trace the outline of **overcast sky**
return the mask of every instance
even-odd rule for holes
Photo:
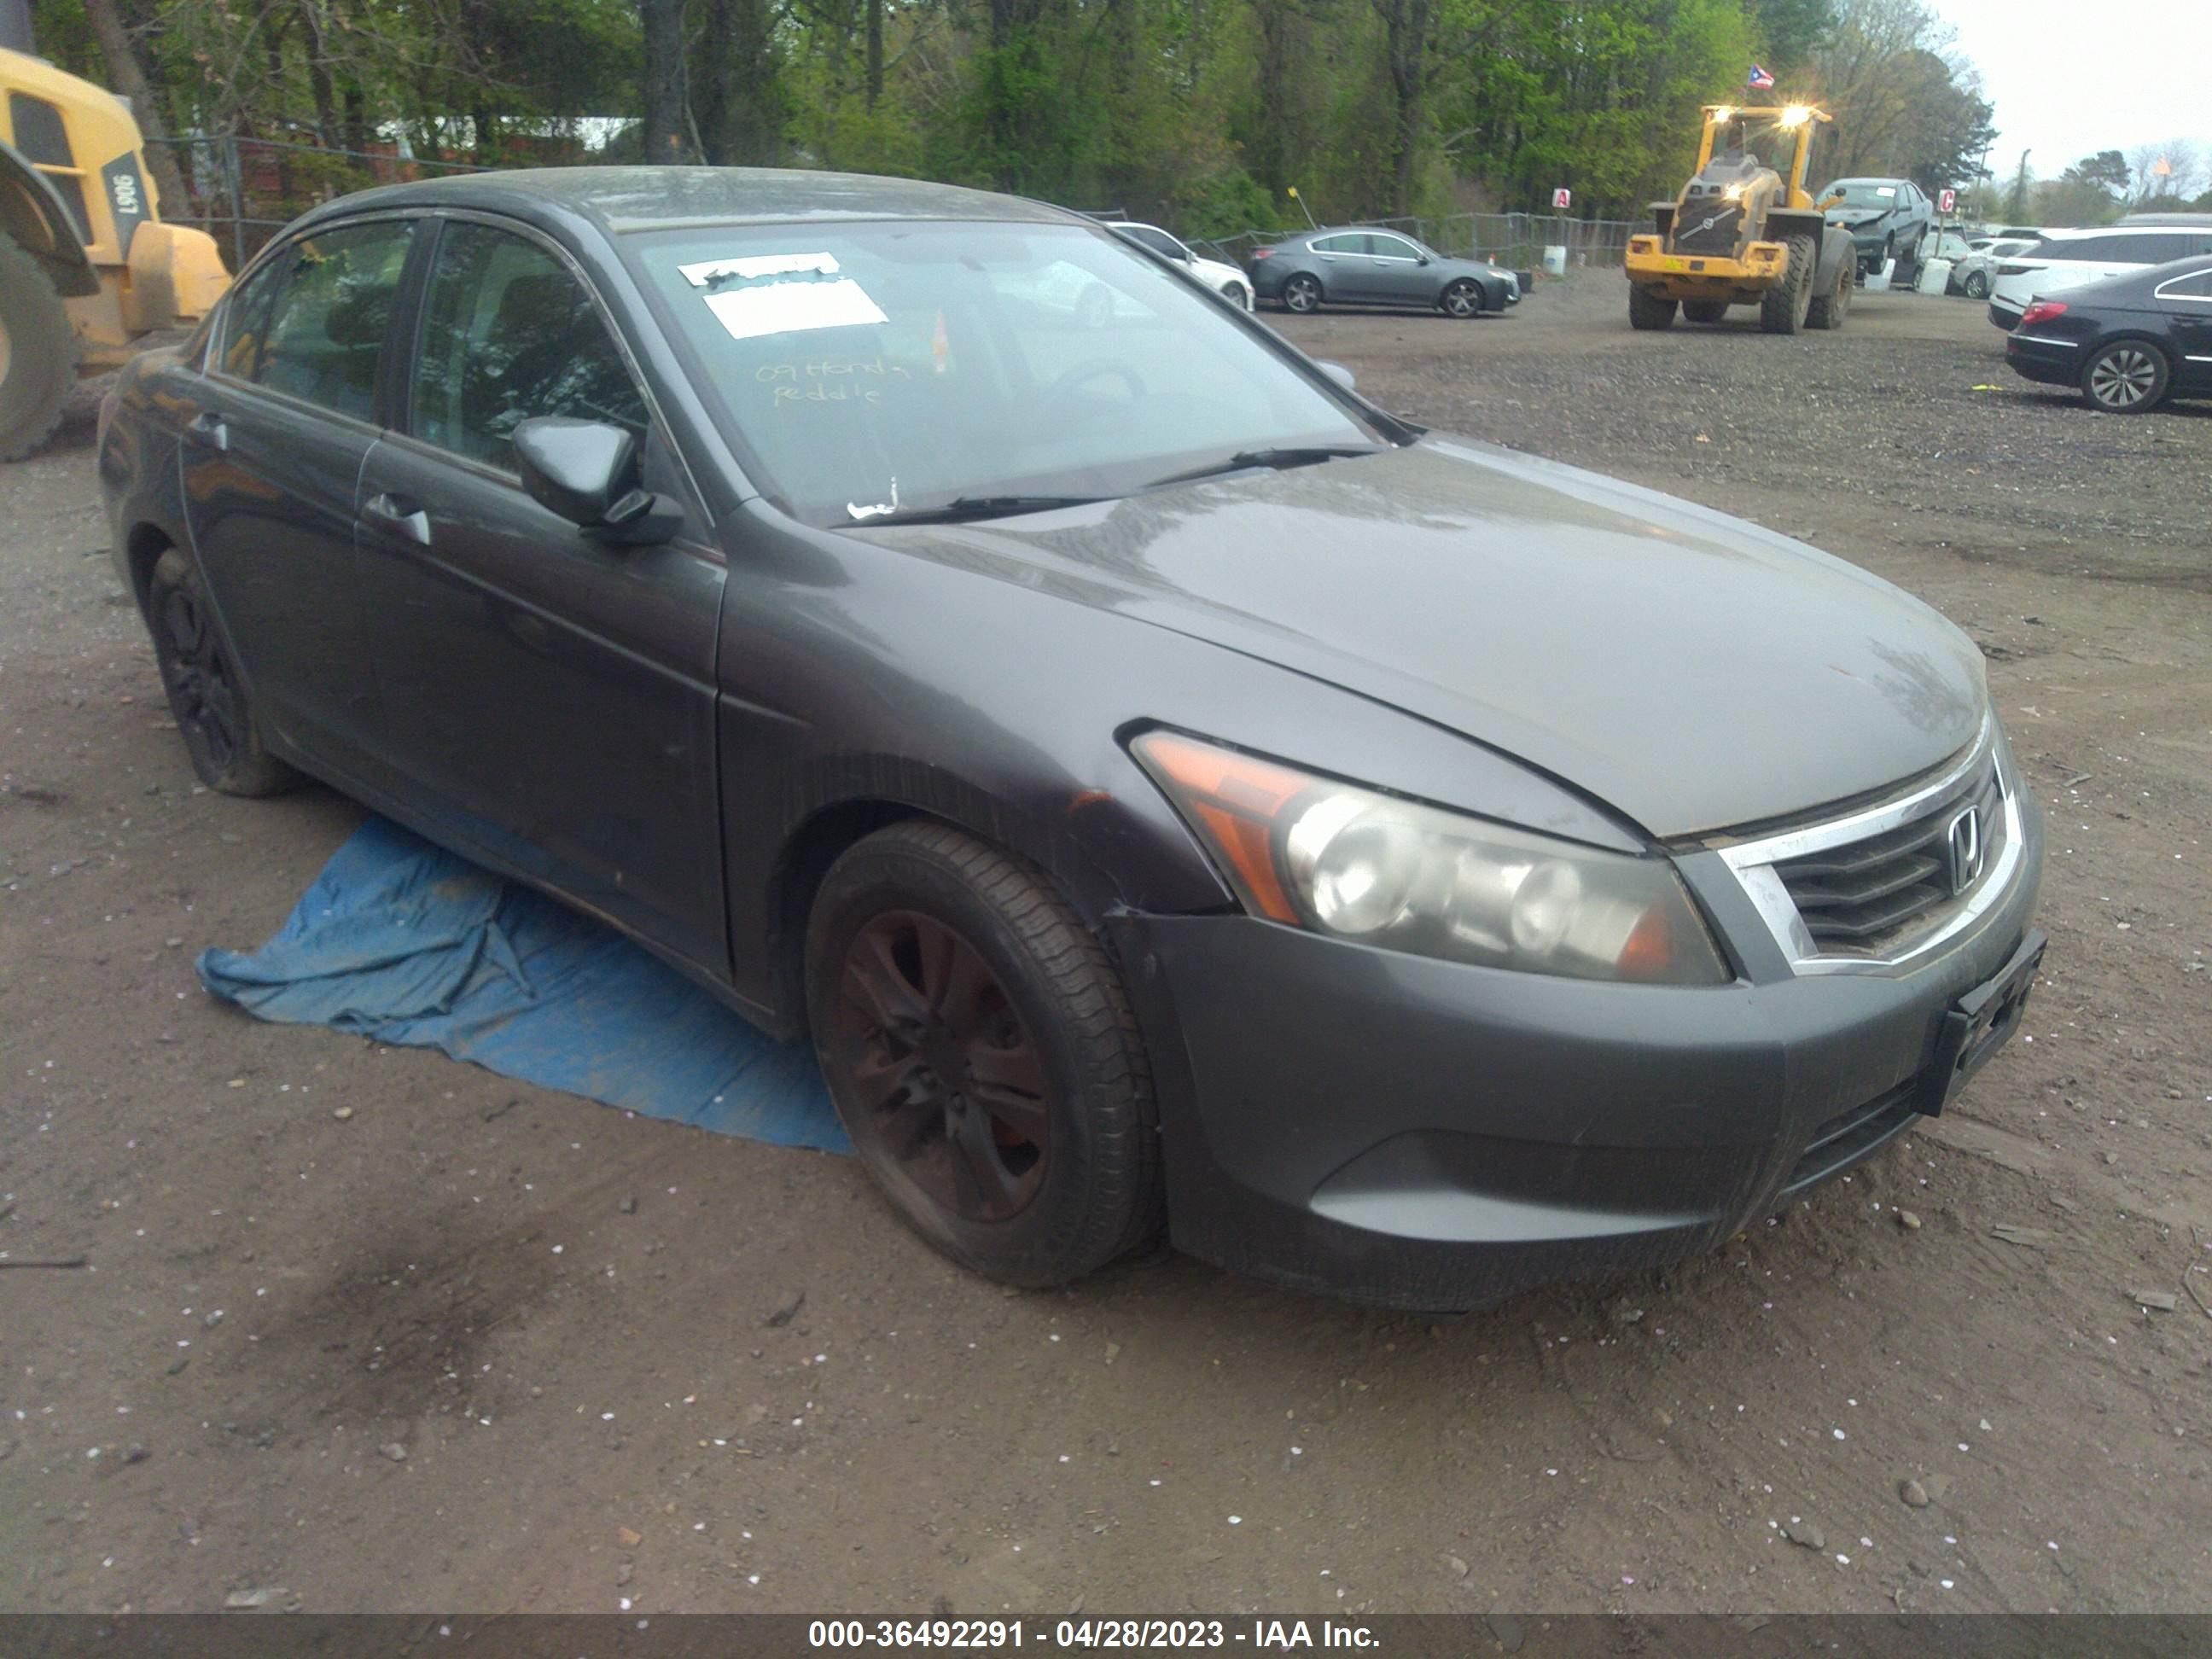
[[[2195,139],[2201,152],[2212,149],[2212,95],[2208,95],[2208,72],[2212,72],[2212,6],[2204,0],[2094,0],[2093,4],[2064,6],[2040,0],[1929,0],[1932,9],[1957,29],[1958,48],[1980,69],[1999,131],[1988,165],[2000,180],[2011,177],[2023,148],[2033,149],[2029,166],[2039,177],[2053,177],[2081,157],[2108,148],[2127,151],[2176,137]]]

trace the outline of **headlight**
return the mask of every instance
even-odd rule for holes
[[[1256,916],[1327,935],[1445,959],[1567,976],[1682,985],[1724,984],[1731,975],[1675,872],[1666,860],[1609,852],[1401,799],[1297,770],[1168,731],[1152,731],[1135,738],[1132,750],[1212,854],[1247,909]]]

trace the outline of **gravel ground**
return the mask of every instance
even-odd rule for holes
[[[197,792],[164,715],[143,635],[98,547],[86,397],[52,453],[0,474],[0,1252],[90,1265],[0,1273],[0,1607],[272,1608],[1091,1610],[2187,1610],[2212,1607],[2210,1019],[2212,752],[2212,410],[2103,417],[2014,381],[1972,303],[1869,295],[1842,334],[1771,340],[1746,326],[1632,335],[1618,280],[1588,272],[1496,320],[1322,315],[1285,331],[1354,368],[1371,396],[1437,424],[1627,475],[1790,531],[1914,588],[1973,632],[2053,835],[2044,918],[2054,941],[2028,1029],[1939,1122],[1722,1251],[1666,1272],[1540,1292],[1471,1318],[1432,1322],[1310,1301],[1174,1259],[1121,1267],[1064,1295],[1007,1295],[945,1267],[890,1219],[848,1162],[721,1140],[327,1032],[261,1026],[202,997],[189,967],[198,947],[262,939],[359,814],[323,791],[258,805]]]

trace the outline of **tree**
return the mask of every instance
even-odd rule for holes
[[[149,142],[144,155],[158,197],[168,202],[171,213],[189,213],[191,198],[177,161],[160,100],[156,96],[136,45],[113,0],[83,0],[85,17],[99,43],[114,89],[130,100],[142,132]]]
[[[642,32],[642,64],[643,145],[645,160],[650,163],[679,162],[688,159],[683,0],[639,0]]]
[[[2185,138],[2172,138],[2162,143],[2141,145],[2129,152],[2126,159],[2134,181],[2129,194],[2129,205],[2136,210],[2156,210],[2151,204],[2159,198],[2186,198],[2199,188],[2204,165],[2196,145]]]
[[[2016,223],[2027,222],[2033,204],[2032,191],[2034,181],[2028,165],[2031,151],[2024,148],[2014,175],[2006,208],[2006,216]]]

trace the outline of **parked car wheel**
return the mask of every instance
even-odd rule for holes
[[[1978,301],[1986,299],[1990,285],[1988,275],[1984,271],[1978,270],[1968,274],[1963,282],[1963,292],[1967,297]]]
[[[1670,327],[1676,319],[1677,302],[1632,285],[1629,290],[1629,315],[1632,329],[1641,331],[1662,330]]]
[[[1157,1232],[1164,1208],[1149,1069],[1127,994],[1106,951],[1040,871],[979,840],[943,824],[909,820],[872,835],[842,855],[824,878],[810,915],[805,977],[813,1040],[832,1100],[865,1164],[904,1220],[946,1255],[1001,1283],[1034,1287],[1061,1284],[1091,1272]]]
[[[1694,323],[1711,324],[1720,322],[1725,318],[1729,307],[1725,301],[1695,301],[1681,302],[1681,314],[1687,320]]]
[[[198,571],[182,552],[173,548],[163,552],[152,571],[146,601],[146,617],[173,718],[185,744],[196,775],[210,788],[237,796],[257,797],[279,793],[295,784],[299,775],[265,750],[245,690],[221,641]]]
[[[2146,412],[2163,399],[2170,383],[2171,368],[2163,352],[2143,341],[2124,340],[2111,343],[2094,354],[2083,368],[2081,385],[2085,399],[2092,407],[2107,412],[2130,414]]]
[[[1479,286],[1471,280],[1461,279],[1449,283],[1443,290],[1439,301],[1440,308],[1450,318],[1463,319],[1479,316],[1484,309],[1483,295]]]
[[[1238,309],[1250,309],[1250,301],[1248,290],[1241,285],[1231,283],[1220,290],[1224,298]]]
[[[1311,276],[1301,273],[1290,277],[1285,283],[1282,296],[1284,305],[1291,312],[1302,314],[1311,313],[1318,308],[1322,301],[1322,289],[1318,281]]]

